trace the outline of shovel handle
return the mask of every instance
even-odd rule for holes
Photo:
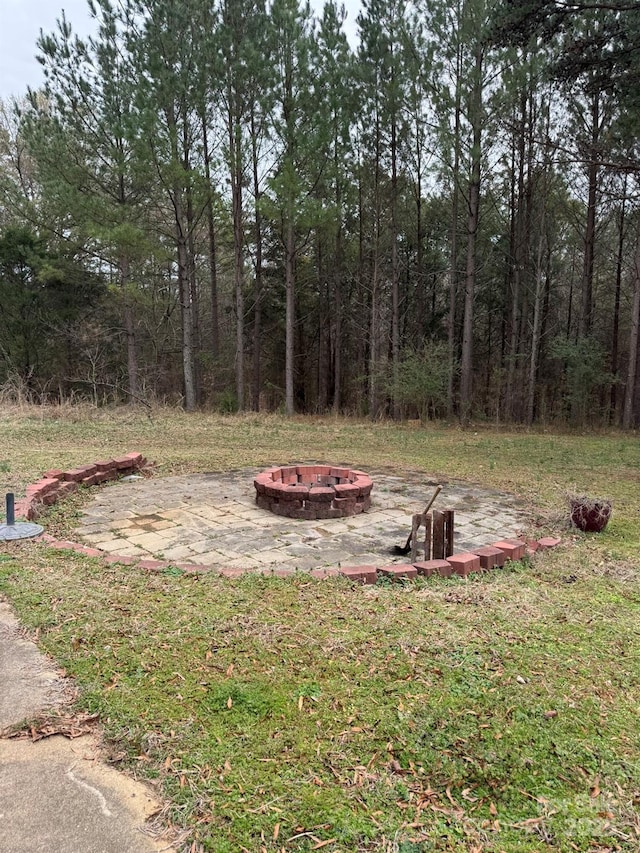
[[[442,485],[438,485],[431,499],[427,505],[424,512],[425,516],[435,501],[439,494],[442,490]],[[411,540],[413,533],[413,528],[406,542],[403,550],[406,551],[410,546]]]
[[[429,510],[442,490],[442,485],[438,485],[431,499],[427,505],[424,512],[425,516]]]

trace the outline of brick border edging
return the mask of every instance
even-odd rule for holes
[[[482,546],[471,551],[452,555],[442,560],[433,560],[404,564],[392,564],[380,567],[369,565],[342,567],[336,570],[321,570],[329,573],[343,575],[354,581],[366,584],[376,584],[380,576],[395,582],[415,579],[420,575],[426,577],[437,575],[441,577],[450,577],[454,574],[465,578],[473,572],[483,572],[502,567],[508,562],[521,560],[526,556],[533,557],[537,552],[560,546],[561,540],[554,537],[543,537],[537,540],[505,539],[488,546]]]
[[[315,569],[303,573],[317,579],[342,576],[359,583],[374,584],[382,577],[397,582],[435,575],[450,577],[454,574],[465,578],[473,572],[481,572],[504,566],[506,562],[515,561],[559,545],[562,540],[552,537],[544,537],[538,540],[507,539],[463,553],[451,555],[446,560],[433,560],[404,564],[394,564],[378,567],[370,565]],[[90,487],[137,472],[148,463],[142,453],[132,452],[120,457],[93,463],[65,471],[56,469],[46,472],[40,480],[26,487],[26,498],[15,503],[16,514],[30,521],[35,520],[43,506],[50,506],[75,491],[82,485]],[[286,569],[267,569],[257,572],[253,569],[223,568],[172,561],[120,556],[67,540],[59,540],[46,532],[36,538],[59,550],[68,550],[82,555],[101,558],[105,563],[134,566],[147,571],[165,571],[171,568],[177,568],[188,574],[212,572],[224,577],[233,578],[248,574],[256,574],[289,577],[297,572]]]
[[[452,555],[445,560],[434,560],[405,564],[392,564],[380,567],[368,565],[313,569],[307,572],[298,572],[287,569],[268,569],[260,570],[237,568],[215,568],[211,566],[162,560],[121,556],[106,553],[99,549],[66,540],[59,540],[45,532],[37,538],[56,550],[67,550],[87,556],[101,558],[104,563],[126,565],[152,572],[159,572],[176,568],[187,574],[213,573],[226,578],[237,578],[247,574],[287,578],[299,573],[321,580],[331,577],[341,576],[358,583],[375,585],[381,577],[397,583],[415,579],[420,575],[426,577],[434,575],[448,578],[454,575],[466,578],[469,574],[503,567],[508,562],[517,561],[561,544],[561,540],[553,537],[544,537],[538,540],[503,540],[491,546],[482,546],[474,551]]]
[[[50,506],[75,491],[81,486],[93,486],[135,473],[147,465],[147,460],[141,453],[131,452],[123,456],[96,462],[65,471],[57,469],[47,471],[40,480],[27,486],[26,497],[15,504],[16,515],[30,521],[36,520],[43,506]]]

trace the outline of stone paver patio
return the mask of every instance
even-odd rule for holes
[[[405,542],[410,531],[412,514],[423,511],[437,483],[423,474],[412,473],[402,477],[369,471],[374,481],[371,510],[358,516],[337,519],[308,521],[283,518],[256,507],[253,478],[262,469],[245,469],[227,473],[209,473],[121,481],[99,491],[83,512],[82,524],[74,532],[91,545],[113,555],[167,560],[181,563],[260,571],[276,569],[296,571],[332,567],[362,565],[384,566],[394,562],[407,562],[409,557],[390,557],[390,549]],[[529,525],[529,518],[516,496],[466,485],[446,483],[434,508],[455,510],[455,552],[460,552],[516,535]]]

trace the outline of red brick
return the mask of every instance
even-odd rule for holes
[[[283,488],[281,481],[274,481],[269,485],[265,485],[265,495],[275,498],[279,498],[282,492]]]
[[[143,464],[147,461],[142,454],[138,452],[131,452],[127,454],[123,457],[130,460],[129,464],[133,466],[137,467]]]
[[[50,543],[50,547],[56,550],[70,550],[75,551],[79,547],[77,543],[65,540],[55,540]]]
[[[418,573],[416,568],[412,565],[405,564],[403,565],[394,564],[378,568],[378,572],[384,576],[395,581],[406,579],[415,579]]]
[[[314,569],[309,572],[310,576],[316,579],[322,580],[330,577],[334,577],[340,574],[340,572],[338,569],[328,568],[326,569]]]
[[[65,481],[70,481],[79,482],[86,476],[88,476],[88,473],[84,467],[80,468],[68,470],[63,473],[63,477]]]
[[[503,567],[505,560],[505,554],[501,549],[493,546],[485,546],[474,549],[472,553],[476,554],[480,559],[480,565],[483,570],[487,570],[496,567]]]
[[[307,478],[311,481],[315,481],[317,476],[322,475],[330,476],[330,467],[326,465],[311,465],[309,466],[296,466],[296,470],[297,474],[305,479],[306,482]]]
[[[526,542],[526,553],[529,553],[530,555],[535,554],[540,547],[539,542],[535,540],[528,539]]]
[[[377,580],[377,571],[375,566],[364,565],[362,566],[357,566],[341,567],[339,571],[341,575],[351,580],[367,584],[375,584]]]
[[[435,559],[437,560],[421,561],[412,564],[419,574],[424,575],[428,577],[432,575],[437,574],[443,577],[450,577],[452,573],[452,568],[450,563],[446,560]]]
[[[351,473],[350,469],[344,468],[339,468],[332,467],[330,470],[330,476],[342,479],[351,479]]]
[[[271,498],[263,494],[256,494],[256,503],[258,507],[271,512],[271,505],[272,503]]]
[[[340,510],[340,517],[349,517],[357,514],[358,510],[357,505],[355,500],[344,498],[335,498],[332,505],[334,509]]]
[[[291,517],[302,520],[314,520],[317,516],[315,515],[313,510],[304,507],[301,509],[297,509],[292,512]]]
[[[561,544],[561,540],[559,538],[551,537],[542,537],[538,542],[540,549],[543,550],[556,547]]]
[[[104,553],[98,549],[80,545],[76,545],[73,550],[87,556],[98,557],[102,557]]]
[[[335,485],[335,492],[337,497],[345,498],[349,497],[355,500],[360,494],[360,488],[358,484],[344,483],[346,484],[339,484]]]
[[[480,562],[480,558],[474,554],[467,552],[468,553],[456,554],[447,558],[447,562],[449,562],[454,572],[461,576],[465,577],[469,574],[481,570]]]
[[[58,498],[65,498],[73,492],[77,491],[79,485],[72,480],[66,480],[58,486]]]
[[[303,509],[303,502],[298,500],[293,500],[291,501],[284,501],[277,504],[277,514],[283,516],[283,517],[296,518],[295,512]]]
[[[288,466],[280,468],[280,478],[282,481],[286,481],[288,477],[293,477],[295,482],[297,479],[297,466]]]
[[[63,480],[64,471],[57,469],[53,469],[48,471],[43,475],[45,479],[50,479]]]
[[[167,565],[174,566],[188,573],[193,573],[206,572],[211,570],[211,567],[200,564],[180,563],[172,562]]]
[[[265,569],[260,570],[260,574],[283,578],[287,578],[295,574],[295,570],[289,569]],[[250,570],[248,569],[242,570],[247,572]]]
[[[57,490],[56,492],[52,492],[42,495],[40,498],[41,503],[47,506],[51,506],[55,504],[58,499],[58,495]]]
[[[354,485],[358,485],[360,495],[364,497],[369,496],[373,488],[373,484],[370,478],[366,475],[361,476],[359,474],[354,483]]]
[[[308,500],[314,502],[331,503],[335,495],[334,489],[330,487],[316,486],[309,490]]]
[[[39,494],[44,495],[55,491],[59,488],[60,482],[57,478],[43,478],[35,483],[28,485],[26,491],[27,494]]]
[[[119,473],[118,469],[114,469],[107,471],[99,471],[94,475],[96,478],[96,483],[102,483],[118,479]]]
[[[503,540],[498,542],[493,543],[494,547],[498,548],[504,552],[506,560],[511,560],[516,561],[524,558],[526,545],[522,540]]]
[[[115,458],[114,461],[119,472],[122,473],[123,470],[134,469],[136,466],[129,455],[124,456]]]
[[[117,463],[112,459],[95,462],[95,465],[98,472],[102,472],[113,471],[117,470]]]
[[[101,475],[96,473],[94,474],[83,478],[80,484],[84,486],[90,487],[96,485],[101,482]]]
[[[17,518],[23,518],[29,521],[33,521],[37,518],[38,512],[36,504],[30,499],[15,501],[15,514]]]
[[[137,567],[147,570],[156,571],[160,570],[165,569],[171,564],[165,561],[161,561],[149,559],[143,559],[136,562]]]
[[[291,485],[283,489],[280,493],[281,500],[286,501],[292,501],[299,502],[305,500],[308,496],[309,492],[308,488],[302,485]]]
[[[222,568],[217,571],[219,575],[230,579],[234,579],[238,578],[242,576],[246,573],[246,569],[236,568]]]
[[[129,566],[134,565],[138,562],[137,558],[108,554],[104,554],[102,558],[105,563],[112,564],[120,564]]]

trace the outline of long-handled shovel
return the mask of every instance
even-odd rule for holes
[[[411,540],[414,532],[413,527],[404,546],[399,546],[397,545],[393,546],[392,553],[398,555],[405,555],[409,553],[411,549]],[[431,499],[427,505],[424,513],[425,517],[442,489],[442,485],[438,485]]]

